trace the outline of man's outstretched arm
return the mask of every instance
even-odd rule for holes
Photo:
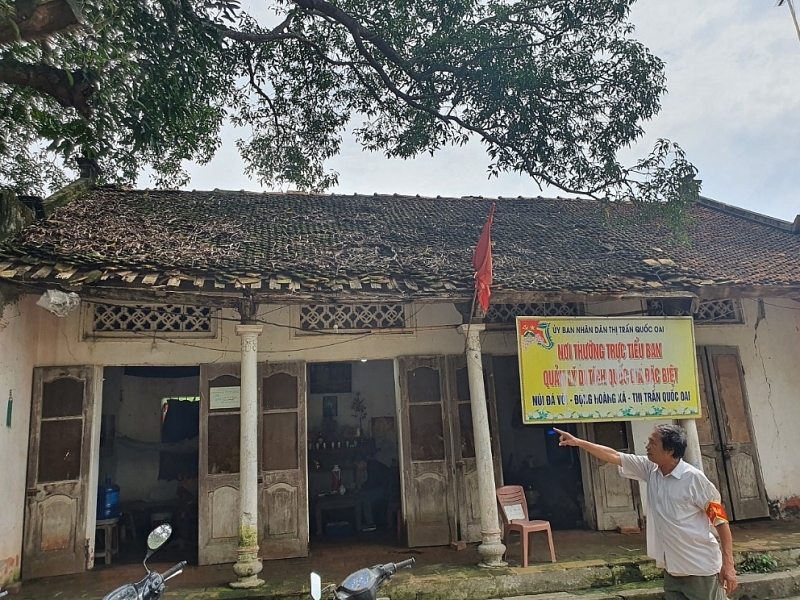
[[[619,466],[621,463],[620,453],[616,450],[612,448],[587,441],[579,438],[567,432],[553,428],[560,436],[559,441],[559,446],[572,446],[580,448],[588,452],[599,459]]]

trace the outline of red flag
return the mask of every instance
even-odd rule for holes
[[[484,312],[488,310],[490,294],[490,287],[493,282],[491,240],[490,234],[495,208],[494,202],[491,208],[490,214],[479,239],[476,247],[472,262],[473,266],[476,270],[475,277],[476,282],[477,298]]]

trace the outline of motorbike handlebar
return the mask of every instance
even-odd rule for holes
[[[187,561],[181,561],[163,573],[162,574],[162,579],[165,581],[173,576],[177,574],[184,569],[187,564]]]
[[[415,563],[415,559],[413,557],[406,560],[402,561],[398,563],[387,563],[381,567],[384,576],[391,577],[397,573],[401,569],[411,567]]]
[[[415,563],[415,558],[412,557],[408,559],[395,564],[395,567],[398,572],[401,569],[410,567],[414,565]]]

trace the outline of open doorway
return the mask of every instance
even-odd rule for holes
[[[307,368],[308,395],[307,414],[309,517],[311,544],[377,543],[398,543],[402,535],[400,505],[400,481],[397,420],[393,362],[388,360],[311,363]]]
[[[117,520],[110,529],[98,528],[94,565],[140,562],[146,551],[146,535],[155,526],[167,522],[173,527],[173,536],[159,554],[162,560],[188,560],[196,563],[198,527],[197,491],[199,424],[199,367],[105,367],[104,374],[99,469],[97,524]],[[111,555],[106,553],[106,542],[119,552]]]
[[[523,485],[528,505],[530,518],[549,520],[553,529],[573,529],[584,528],[585,500],[582,480],[580,459],[576,448],[558,447],[558,437],[549,425],[525,425],[522,421],[519,369],[517,356],[493,356],[492,360],[503,466],[504,485]],[[574,424],[564,424],[562,428],[573,433],[577,432]]]

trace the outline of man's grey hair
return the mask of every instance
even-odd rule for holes
[[[668,451],[672,451],[674,458],[678,459],[682,459],[685,454],[687,446],[687,438],[686,431],[681,426],[669,424],[665,424],[654,427],[660,437],[664,450]]]

